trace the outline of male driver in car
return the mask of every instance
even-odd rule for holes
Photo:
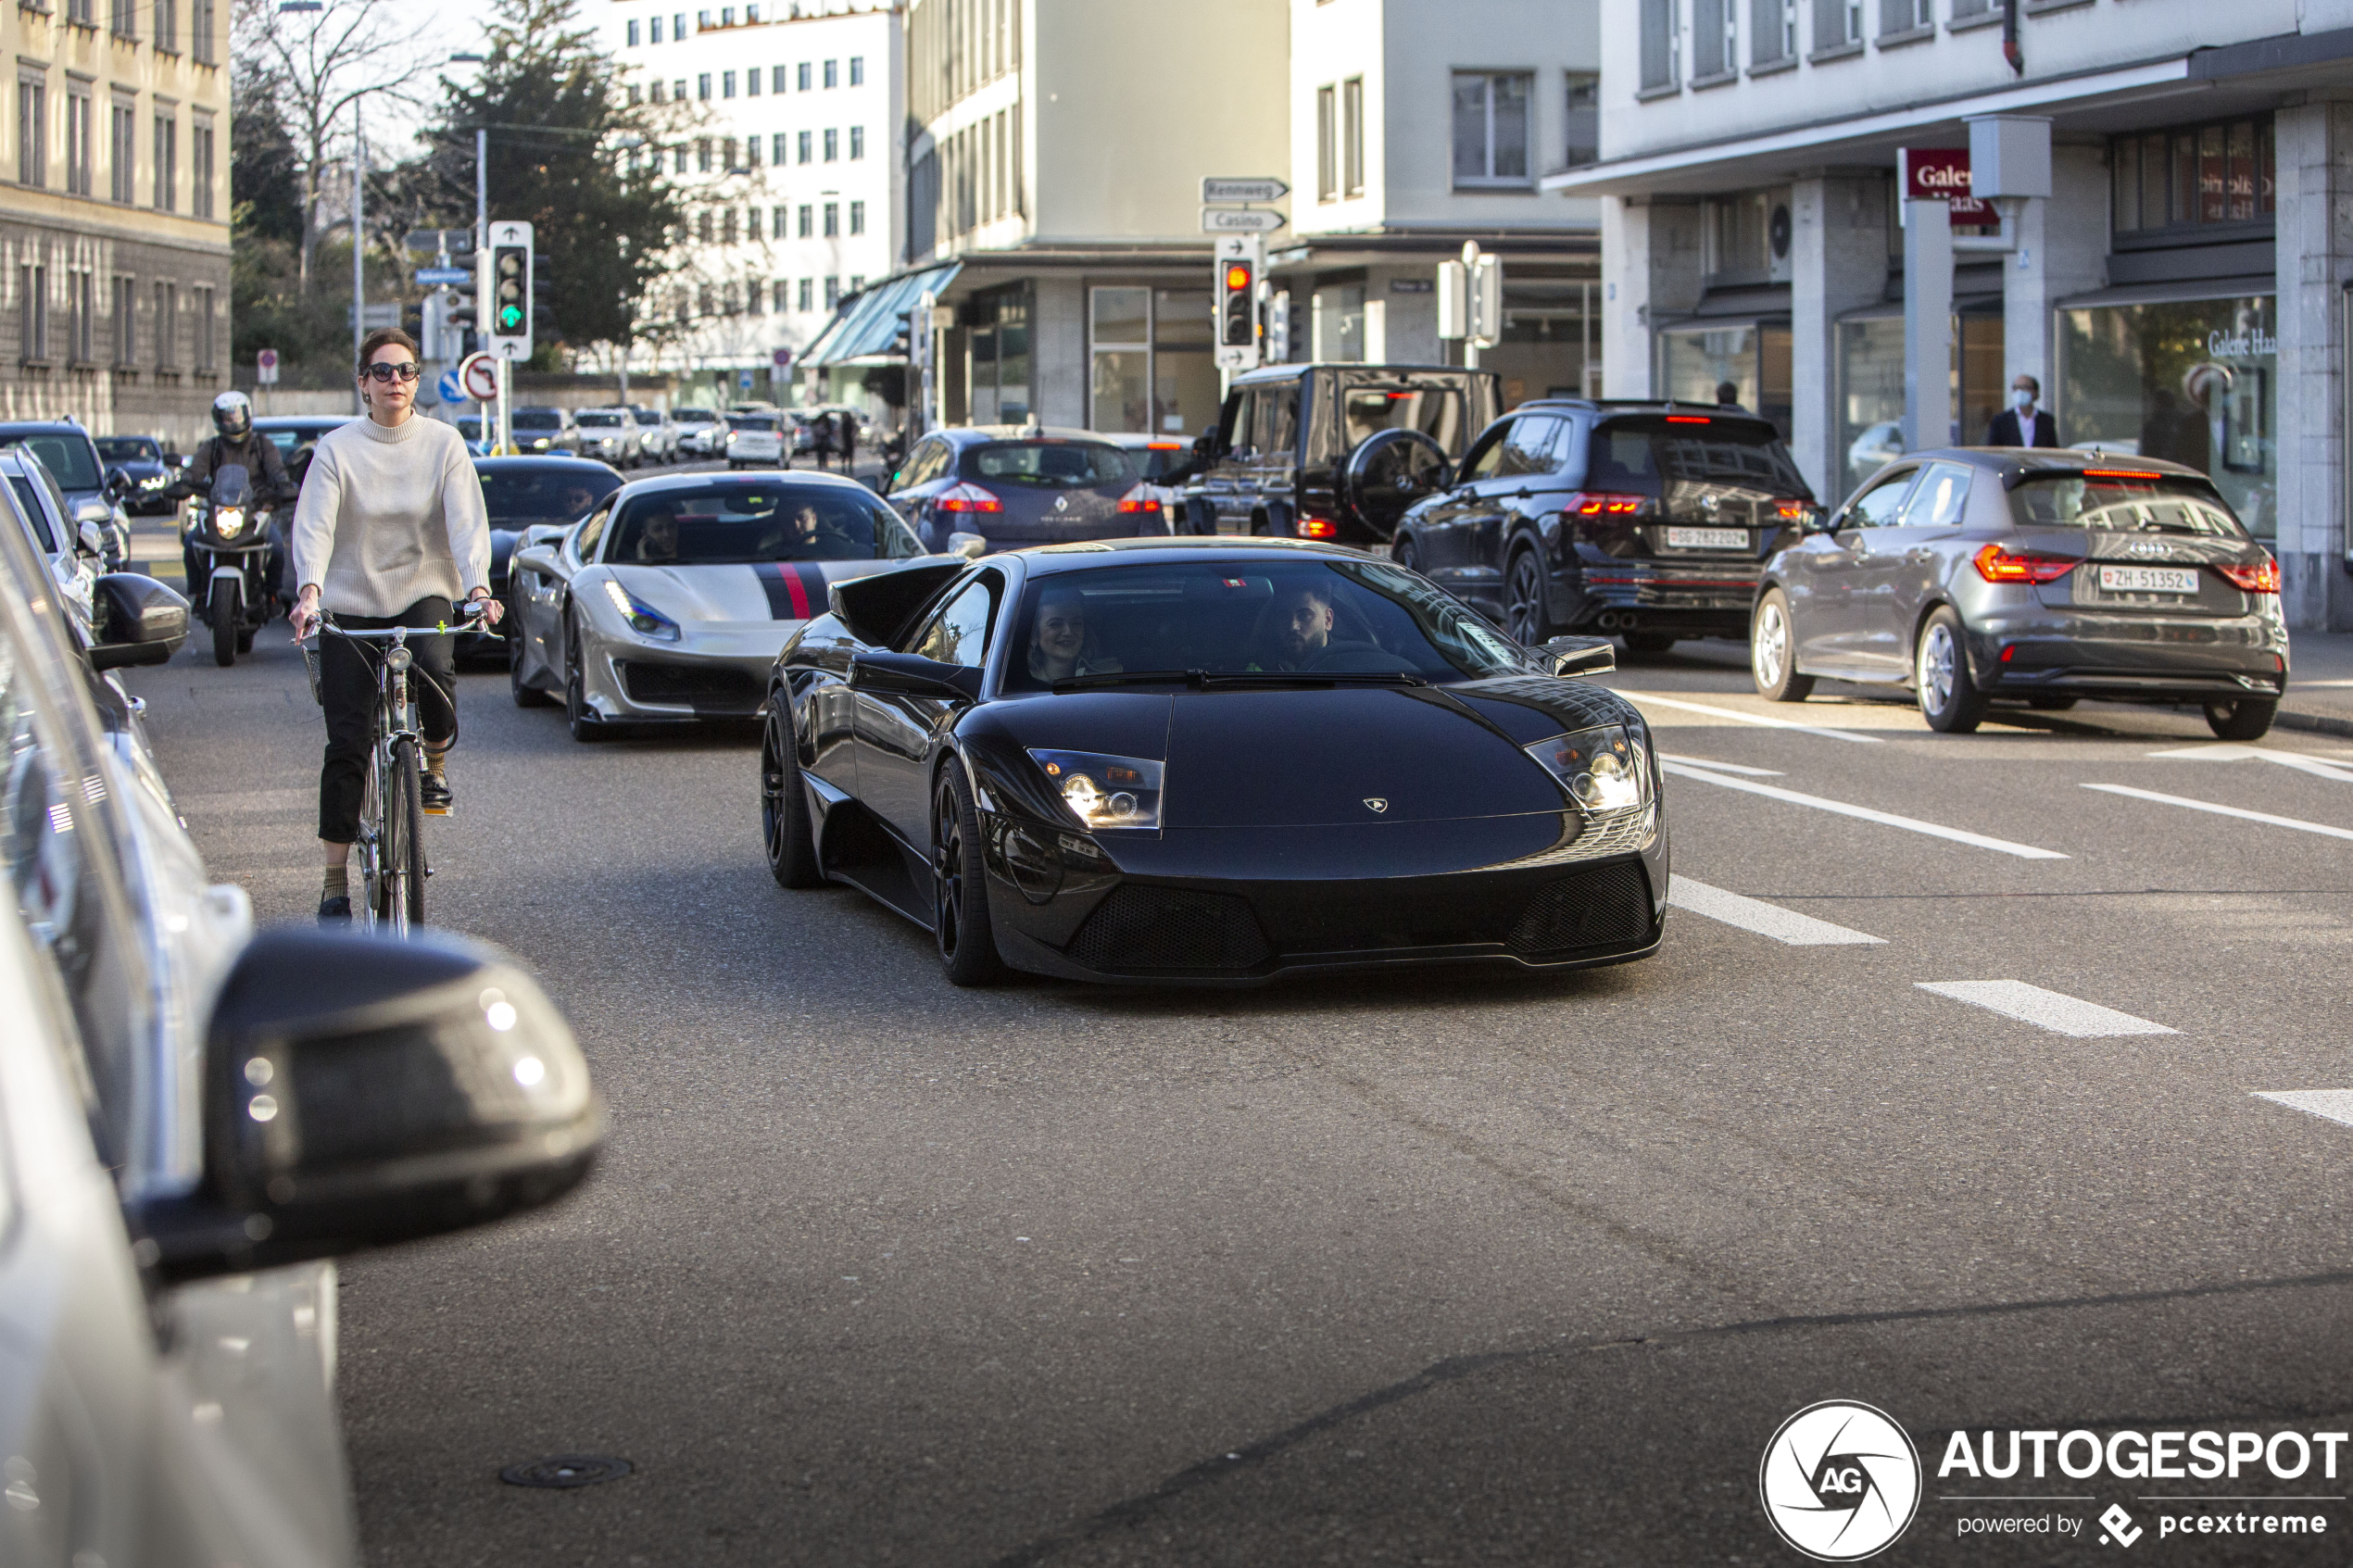
[[[1275,629],[1279,651],[1278,669],[1298,670],[1309,668],[1329,645],[1334,619],[1330,590],[1311,582],[1289,590],[1281,599]]]

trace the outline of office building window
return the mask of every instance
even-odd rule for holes
[[[152,0],[155,31],[155,46],[159,52],[179,53],[176,0]]]
[[[829,59],[824,62],[824,86],[827,89],[836,88],[838,84],[838,64],[837,60]]]
[[[736,96],[736,72],[730,70],[722,73],[722,98],[732,99]]]
[[[838,276],[828,276],[824,281],[824,307],[829,311],[838,307],[840,297],[840,280]]]
[[[177,123],[174,112],[157,112],[154,120],[154,206],[158,212],[177,211]]]
[[[802,131],[798,133],[797,147],[797,162],[805,165],[812,160],[813,135],[812,132]]]
[[[713,168],[713,151],[711,138],[698,138],[696,148],[697,169],[698,172],[711,172]]]
[[[852,275],[848,279],[847,291],[849,295],[854,295],[862,292],[865,285],[865,279],[863,275]]]
[[[1526,186],[1529,179],[1530,77],[1526,73],[1456,72],[1453,77],[1453,184],[1458,188]]]
[[[2114,230],[2120,235],[2217,224],[2275,220],[2274,127],[2267,116],[2116,138],[2109,144]]]
[[[1201,292],[1122,285],[1092,288],[1089,313],[1089,429],[1170,435],[1214,423],[1219,399],[1218,375],[1213,358],[1209,295]],[[976,365],[982,356],[976,330],[972,352]]]
[[[799,62],[797,67],[797,87],[799,91],[806,92],[812,90],[812,65],[808,62]]]
[[[865,144],[864,128],[861,126],[854,126],[849,129],[849,158],[853,160],[862,159],[865,153]]]
[[[787,209],[783,206],[778,206],[772,210],[772,238],[782,241],[787,237]]]
[[[747,96],[757,96],[761,94],[762,87],[762,72],[759,68],[755,68],[745,71],[745,91]]]
[[[135,40],[135,21],[136,12],[135,0],[111,0],[109,31],[114,36],[128,40]]]
[[[850,56],[849,62],[849,84],[853,87],[864,85],[864,56]]]
[[[626,24],[626,45],[632,47],[641,46],[641,23],[635,19],[631,19]],[[657,19],[653,25],[657,30],[660,26],[660,22]]]
[[[772,67],[770,85],[773,94],[782,95],[787,91],[786,67],[781,64]]]
[[[849,233],[853,236],[862,235],[865,232],[866,205],[862,200],[856,200],[849,203]]]
[[[84,26],[94,26],[94,0],[67,0],[67,16],[70,22]]]
[[[1907,32],[1917,29],[1932,28],[1934,24],[1933,0],[1881,0],[1881,31],[1882,35]]]
[[[22,360],[39,362],[47,358],[47,304],[45,266],[22,264],[19,266],[20,354]]]
[[[789,295],[789,280],[783,278],[774,279],[772,285],[774,313],[783,314],[787,312],[790,307]]]
[[[1818,52],[1843,48],[1851,44],[1859,44],[1863,37],[1863,0],[1815,0],[1815,30],[1814,47]]]
[[[658,44],[664,42],[664,21],[661,17],[656,16],[650,19],[648,26],[648,36],[651,44]]]
[[[135,157],[135,110],[132,105],[117,102],[110,108],[110,198],[120,204],[130,205],[134,201]]]
[[[69,194],[85,196],[93,194],[94,135],[93,122],[94,105],[89,85],[68,82],[68,113],[65,131],[65,144],[67,188]]]
[[[626,89],[626,100],[629,106],[635,107],[641,103],[641,87],[635,83],[630,83]],[[656,95],[654,101],[660,102],[660,82],[653,83],[653,91]]]
[[[711,29],[711,13],[706,9],[696,12],[696,27],[698,31],[708,31]]]
[[[708,244],[711,242],[713,235],[712,219],[710,210],[701,210],[697,213],[694,220],[697,239],[699,243]]]
[[[723,138],[720,167],[723,171],[733,172],[740,167],[736,160],[736,143],[735,137]]]
[[[177,368],[178,323],[176,290],[170,282],[158,282],[154,284],[155,356],[157,369],[170,370]]]
[[[1565,167],[1575,167],[1598,161],[1599,77],[1597,73],[1571,72],[1567,73],[1564,159]]]
[[[1338,157],[1338,100],[1336,87],[1325,86],[1317,90],[1317,194],[1319,202],[1336,200],[1339,193]]]
[[[672,19],[672,37],[673,42],[684,42],[688,37],[685,13],[674,13]]]
[[[1640,0],[1641,8],[1639,19],[1640,88],[1645,92],[1672,87],[1677,82],[1677,36],[1679,18],[1679,0]],[[1830,4],[1834,0],[1816,0],[1818,7]]]
[[[19,182],[25,186],[45,187],[47,163],[45,83],[41,77],[28,74],[19,76]]]
[[[780,132],[773,133],[771,140],[771,162],[781,169],[786,162],[786,133]]]
[[[218,369],[214,291],[208,286],[194,290],[194,308],[195,319],[195,369],[200,371],[212,371]]]
[[[87,270],[69,274],[69,351],[73,364],[95,365],[95,306],[94,273]]]
[[[712,82],[711,73],[698,73],[697,80],[697,96],[698,100],[710,100],[712,94]]]
[[[1695,82],[1720,77],[1738,69],[1736,18],[1739,0],[1693,0],[1692,75]]]
[[[1996,8],[1996,0],[1953,0],[1952,14],[1957,20],[1970,16],[1989,14]]]
[[[763,228],[761,209],[755,206],[747,208],[745,236],[748,241],[758,241],[762,237]]]
[[[823,132],[824,147],[824,161],[828,163],[837,161],[838,154],[838,130],[828,128]]]
[[[839,204],[830,202],[824,205],[824,237],[831,238],[839,237]]]
[[[1343,194],[1350,197],[1362,196],[1365,186],[1364,121],[1364,82],[1360,76],[1344,81],[1341,90],[1341,174]]]
[[[135,281],[132,277],[118,275],[112,279],[111,315],[111,332],[114,364],[120,368],[130,368],[135,364],[135,319],[136,289]]]
[[[723,211],[721,236],[722,243],[732,245],[737,241],[737,214],[736,209],[731,207]]]
[[[758,279],[749,279],[745,283],[746,310],[749,314],[759,315],[763,313],[763,282]]]
[[[689,164],[689,151],[685,144],[681,144],[674,150],[674,172],[680,174],[688,173]]]
[[[1794,58],[1797,53],[1797,0],[1751,0],[1751,65],[1766,66]],[[1956,0],[1957,11],[1969,0]]]
[[[813,280],[804,277],[799,281],[797,292],[797,308],[805,313],[813,309]]]
[[[734,27],[736,20],[735,7],[723,7],[721,14],[721,26],[725,27]]]
[[[698,285],[696,291],[698,314],[707,318],[717,314],[717,292],[711,284]]]
[[[797,234],[800,239],[813,237],[814,208],[812,205],[804,204],[798,207]]]
[[[191,54],[199,62],[209,64],[217,63],[215,0],[191,0]],[[82,0],[85,19],[89,0]]]

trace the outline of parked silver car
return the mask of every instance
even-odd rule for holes
[[[624,408],[580,409],[572,416],[577,440],[574,450],[581,457],[601,460],[617,468],[637,467],[643,460],[641,439],[633,411]]]
[[[19,529],[0,528],[0,1452],[8,1458],[0,1563],[238,1562],[251,1568],[351,1564],[358,1552],[334,1402],[335,1253],[466,1226],[549,1201],[585,1176],[604,1124],[577,1044],[536,985],[495,954],[440,937],[398,944],[293,928],[255,935],[242,891],[206,884],[202,863],[159,784],[138,776],[112,746],[63,621],[25,591],[44,571]],[[384,1121],[347,1111],[388,1084],[436,1085]],[[164,623],[101,616],[101,653]]]

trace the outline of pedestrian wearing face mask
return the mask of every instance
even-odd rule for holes
[[[1995,415],[1989,426],[1985,445],[1997,447],[2056,447],[2059,445],[2054,416],[2038,407],[2039,383],[2033,376],[2021,373],[2014,379],[2011,395],[2013,407]]]

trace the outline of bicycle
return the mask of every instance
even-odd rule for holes
[[[374,660],[377,694],[371,745],[371,765],[365,772],[359,826],[354,847],[359,861],[362,928],[387,925],[394,935],[403,937],[424,922],[424,884],[431,872],[423,852],[422,777],[422,736],[409,681],[415,657],[406,644],[412,631],[419,636],[442,635],[471,629],[484,614],[484,601],[473,601],[455,625],[444,622],[429,629],[403,627],[353,631],[335,625],[331,615],[321,612],[318,630],[357,643],[382,641],[387,645],[381,659]],[[318,656],[311,641],[302,645],[315,699],[320,697]]]

